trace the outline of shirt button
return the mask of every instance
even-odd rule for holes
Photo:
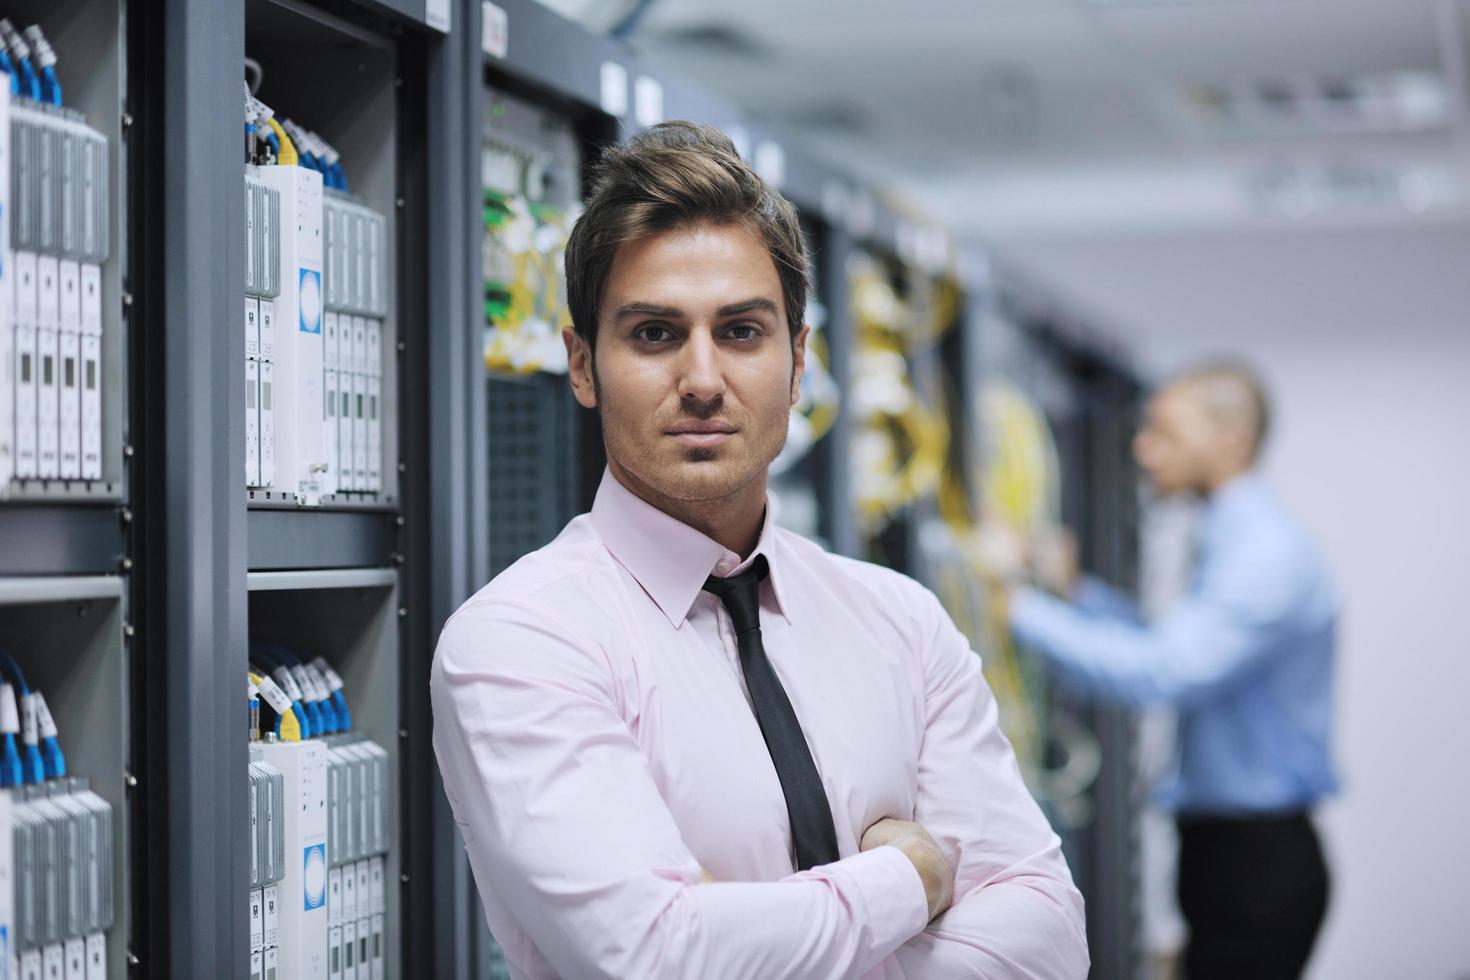
[[[727,574],[730,570],[732,566],[730,562],[725,559],[720,559],[715,566],[717,572],[722,575]]]

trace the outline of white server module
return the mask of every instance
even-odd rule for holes
[[[101,296],[101,267],[95,264],[82,264],[81,270],[81,477],[86,480],[100,480],[102,476],[101,343],[103,331]]]
[[[59,410],[60,476],[64,479],[80,479],[82,450],[80,370],[81,348],[81,297],[80,266],[76,261],[64,259],[59,264],[60,339],[59,344]]]
[[[60,478],[59,377],[60,334],[59,261],[54,255],[40,255],[37,261],[36,339],[39,374],[37,390],[37,410],[38,476],[44,479]]]
[[[386,218],[356,198],[339,191],[326,192],[324,225],[326,237],[324,300],[329,316],[335,315],[338,348],[334,361],[329,359],[327,371],[334,371],[337,394],[334,409],[327,412],[323,429],[336,435],[339,491],[377,495],[383,491],[383,378],[381,345],[388,302],[388,226]]]
[[[15,441],[15,478],[33,478],[38,475],[37,388],[36,303],[36,254],[28,251],[14,251],[11,266],[13,271],[14,317],[15,408],[14,413]]]
[[[14,479],[101,479],[101,341],[100,266],[109,251],[109,185],[107,140],[73,111],[11,100],[6,92],[0,115],[9,119],[0,129],[0,183],[4,188],[4,269],[0,271],[0,298],[6,310],[0,317],[0,401],[7,407],[0,411],[0,495]],[[95,290],[89,305],[86,289]]]
[[[297,742],[259,745],[260,758],[280,770],[284,776],[283,811],[284,869],[278,910],[279,950],[278,980],[326,980],[328,975],[327,842],[327,747],[320,741],[310,739]],[[266,920],[267,935],[271,924]]]
[[[274,382],[274,300],[279,295],[281,278],[280,229],[280,194],[261,181],[247,175],[244,184],[244,200],[247,236],[244,315],[245,337],[246,415],[246,486],[251,487],[270,487],[274,478],[274,426],[264,426],[262,415],[266,381]]]
[[[9,793],[0,793],[0,937],[4,937],[3,947],[0,951],[4,958],[4,965],[10,976],[16,976],[18,972],[11,962],[17,951],[14,945],[16,933],[15,902],[15,885],[13,803]]]
[[[275,300],[270,356],[274,384],[269,398],[274,414],[273,434],[274,470],[271,486],[309,505],[318,505],[323,494],[335,493],[335,468],[325,454],[321,411],[324,380],[322,324],[322,192],[321,173],[297,166],[248,166],[246,174],[279,193],[280,202],[279,294]],[[266,360],[265,313],[262,309],[262,360]],[[261,405],[264,413],[267,397],[262,376]],[[264,461],[265,424],[262,420],[261,432]]]
[[[0,86],[0,496],[15,475],[16,456],[15,425],[16,378],[13,276],[13,257],[10,251],[9,219],[10,205],[10,95],[8,86]]]

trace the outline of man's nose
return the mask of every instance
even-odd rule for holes
[[[682,400],[706,403],[716,400],[724,394],[725,384],[719,348],[709,331],[695,330],[688,339],[681,353],[680,362],[679,392]]]

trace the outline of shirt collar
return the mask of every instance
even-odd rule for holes
[[[1266,483],[1256,470],[1250,470],[1235,476],[1215,490],[1208,500],[1201,524],[1201,536],[1219,533],[1231,522],[1232,516],[1243,508],[1249,510],[1251,503],[1267,492]]]
[[[696,529],[663,512],[625,487],[608,469],[604,473],[591,510],[592,524],[611,555],[630,573],[677,630],[683,624],[708,575],[728,576],[745,570],[757,555],[765,555],[770,571],[769,582],[778,613],[791,621],[781,597],[781,563],[777,556],[772,507],[769,498],[759,541],[751,556],[742,562],[740,556]]]

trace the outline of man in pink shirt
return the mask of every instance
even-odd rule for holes
[[[573,327],[564,331],[574,394],[601,417],[609,463],[591,513],[572,520],[555,541],[506,570],[452,615],[439,640],[431,677],[437,761],[494,933],[516,978],[818,978],[1085,977],[1088,967],[1082,905],[1054,836],[1023,784],[977,659],[932,594],[904,575],[826,552],[773,524],[767,501],[767,469],[783,445],[805,362],[807,258],[794,209],[741,161],[728,139],[708,127],[669,122],[606,151],[588,208],[571,235],[566,262]]]

